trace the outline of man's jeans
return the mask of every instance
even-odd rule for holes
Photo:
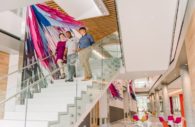
[[[75,69],[75,65],[77,57],[77,54],[75,53],[73,54],[71,54],[67,56],[67,61],[68,75],[68,79],[71,79],[72,81],[74,74],[75,76],[76,70]]]

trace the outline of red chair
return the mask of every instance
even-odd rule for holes
[[[182,120],[182,118],[181,117],[177,117],[174,122],[174,126],[175,125],[177,126],[181,124]]]
[[[146,114],[146,120],[150,119],[149,118],[148,114]]]

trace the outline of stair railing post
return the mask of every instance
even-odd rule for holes
[[[75,124],[77,122],[77,118],[78,110],[78,105],[77,101],[78,93],[78,83],[76,78],[76,91],[75,104],[76,105],[75,108]]]
[[[25,105],[25,114],[24,123],[24,127],[28,126],[27,125],[27,119],[28,105],[28,97],[30,96],[29,91],[30,93],[29,89],[31,89],[27,86],[26,99],[25,103],[24,101]],[[30,85],[30,79],[26,80],[29,82],[26,84]]]

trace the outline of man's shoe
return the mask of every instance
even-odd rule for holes
[[[87,81],[88,79],[86,76],[85,78],[80,81]]]
[[[90,79],[88,80],[92,79],[92,76],[90,76],[86,78]]]
[[[83,81],[87,81],[91,79],[92,79],[91,75],[90,77],[87,77],[82,80]]]
[[[67,79],[69,80],[65,80],[65,82],[73,82],[75,80],[71,79]]]

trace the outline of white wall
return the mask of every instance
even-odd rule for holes
[[[15,73],[13,74],[8,77],[7,84],[6,98],[10,97],[15,94],[18,90],[18,78],[20,74],[21,73]],[[19,54],[10,54],[9,59],[9,68],[8,73],[10,73],[14,71],[18,70]],[[6,103],[5,107],[5,111],[13,111],[15,110],[15,106],[16,104],[17,98],[14,98],[12,99],[7,102]]]
[[[18,54],[17,53],[19,52],[20,48],[20,46],[22,42],[11,37],[2,33],[0,33],[0,51],[2,51],[13,54],[14,53]]]

